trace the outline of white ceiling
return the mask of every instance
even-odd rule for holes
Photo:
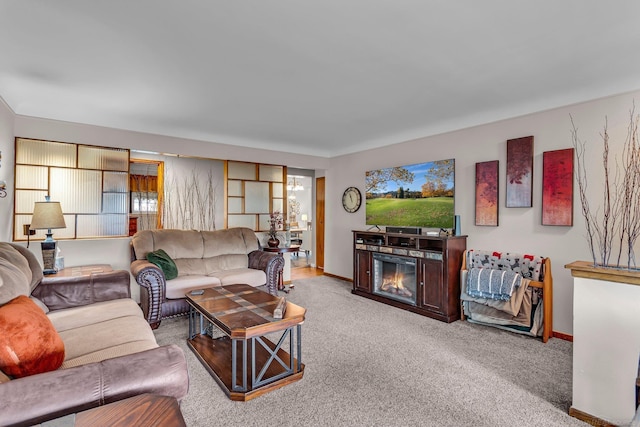
[[[330,157],[625,92],[640,89],[640,1],[530,0],[123,0],[94,1],[80,0],[0,0],[0,95],[17,114],[238,145]]]

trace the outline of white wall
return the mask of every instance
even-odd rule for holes
[[[325,169],[329,163],[328,159],[315,156],[311,156],[267,150],[253,149],[218,143],[171,137],[102,127],[15,115],[14,132],[15,136],[48,140],[133,149],[158,153],[165,153],[224,160],[233,160],[289,166],[304,169]]]
[[[587,149],[589,177],[589,194],[599,201],[602,195],[601,150],[601,134],[605,119],[608,115],[611,153],[619,154],[626,135],[630,109],[635,99],[640,99],[640,92],[626,94],[525,116],[349,155],[332,158],[326,177],[326,214],[325,271],[344,277],[352,277],[352,231],[365,228],[365,208],[351,215],[342,209],[340,196],[347,186],[358,186],[364,194],[365,170],[409,164],[425,161],[456,158],[456,178],[455,211],[461,218],[462,234],[468,235],[467,247],[472,248],[537,254],[551,258],[554,283],[554,331],[572,334],[572,305],[573,283],[569,272],[564,265],[576,260],[592,260],[585,237],[585,229],[576,185],[574,185],[574,223],[573,227],[541,226],[542,152],[572,147],[570,114],[574,118],[580,138],[588,141]],[[532,208],[505,208],[506,140],[529,135],[534,135],[534,188]],[[499,227],[474,226],[475,163],[499,159],[500,190]]]
[[[265,150],[250,149],[228,145],[162,136],[95,126],[15,115],[0,101],[0,149],[3,153],[3,161],[0,176],[7,181],[11,193],[4,199],[0,199],[0,241],[12,241],[11,227],[13,203],[14,137],[21,137],[113,147],[126,148],[154,152],[176,154],[195,157],[287,165],[307,169],[325,169],[330,161],[324,158]],[[130,261],[129,238],[113,238],[109,239],[74,240],[60,241],[59,245],[65,258],[65,267],[97,263],[107,263],[118,269],[129,270]],[[39,242],[30,244],[30,249],[41,259]],[[139,295],[138,286],[132,281],[132,296],[137,300]]]
[[[635,98],[640,99],[639,91],[513,119],[402,143],[392,146],[329,159],[175,138],[79,124],[15,116],[13,135],[10,130],[13,113],[0,104],[0,147],[4,156],[0,177],[10,182],[11,193],[13,180],[13,136],[26,137],[222,159],[280,164],[295,168],[315,170],[316,176],[326,176],[326,202],[325,272],[348,278],[352,276],[352,231],[366,227],[364,209],[350,215],[341,208],[341,195],[345,188],[352,185],[364,190],[364,175],[366,170],[433,160],[456,158],[456,212],[462,218],[462,233],[468,235],[468,247],[516,252],[529,252],[551,257],[554,280],[554,331],[572,334],[572,303],[573,283],[569,272],[562,266],[575,260],[590,260],[576,187],[574,201],[574,227],[541,226],[541,198],[542,152],[571,147],[569,114],[573,115],[582,138],[588,140],[588,167],[593,172],[589,192],[595,196],[601,195],[600,138],[605,115],[609,117],[609,131],[611,135],[612,153],[618,153],[628,125],[628,112]],[[534,208],[504,208],[505,193],[506,139],[534,135]],[[500,160],[500,227],[474,227],[474,198],[475,162]],[[117,268],[129,269],[128,239],[88,240],[61,242],[67,266],[108,261]],[[13,201],[11,194],[5,199],[0,199],[0,213],[3,219],[0,229],[0,239],[11,240],[9,222]]]
[[[174,222],[164,224],[164,228],[177,228],[211,230],[224,228],[224,162],[220,160],[177,156],[169,156],[138,152],[131,152],[131,159],[137,159],[156,160],[164,162],[164,187],[165,201],[169,202],[164,207],[164,217],[169,216]],[[185,195],[184,188],[197,181],[197,186],[201,194],[202,204],[208,195],[206,190],[210,184],[213,188],[215,207],[212,218],[199,218],[191,212],[180,213],[176,202],[184,200]],[[191,198],[189,206],[196,204],[195,198]],[[182,224],[179,219],[187,219]],[[166,209],[172,209],[168,213]],[[211,184],[208,182],[211,177]],[[174,203],[170,203],[173,199]]]
[[[2,159],[0,159],[0,180],[6,181],[7,187],[7,197],[0,199],[0,241],[9,241],[11,234],[12,224],[13,202],[14,160],[14,114],[0,97],[0,151],[2,155]]]

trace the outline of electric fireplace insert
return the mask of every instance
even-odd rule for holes
[[[377,253],[373,253],[373,293],[391,299],[416,306],[417,296],[417,262],[415,258]]]

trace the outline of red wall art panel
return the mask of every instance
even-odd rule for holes
[[[506,207],[532,207],[533,160],[533,135],[527,137],[512,139],[507,141],[506,188]]]
[[[542,206],[542,225],[569,226],[573,226],[573,178],[574,148],[570,148],[552,151],[543,152],[543,183]]]
[[[499,182],[498,168],[499,164],[498,160],[476,163],[475,194],[475,225],[480,226],[498,226],[498,222],[499,202],[498,198]]]

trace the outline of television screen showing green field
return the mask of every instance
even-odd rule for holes
[[[450,159],[375,170],[366,172],[366,224],[373,226],[386,226],[440,228],[452,228],[454,221],[454,211],[455,163],[454,159]]]

